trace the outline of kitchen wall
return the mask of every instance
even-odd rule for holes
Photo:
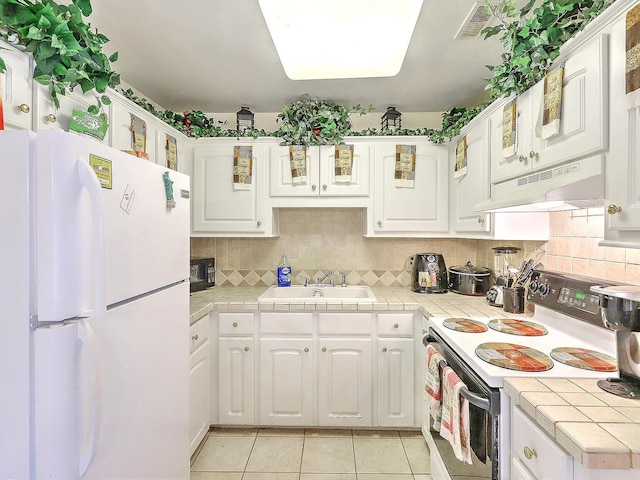
[[[363,209],[342,209],[280,209],[280,237],[268,239],[234,238],[191,238],[191,257],[214,256],[217,263],[217,284],[222,285],[271,285],[275,283],[275,269],[280,261],[282,254],[286,254],[295,276],[295,283],[304,283],[304,276],[315,279],[322,271],[333,270],[346,272],[348,284],[366,284],[372,286],[385,286],[408,287],[410,280],[409,258],[413,253],[430,251],[444,254],[447,266],[462,265],[469,261],[477,265],[493,267],[493,247],[507,243],[531,251],[538,247],[544,248],[546,252],[542,262],[550,269],[640,285],[640,249],[628,249],[598,246],[604,227],[604,213],[602,209],[594,209],[551,213],[550,236],[549,242],[513,242],[461,239],[362,238],[365,213]]]

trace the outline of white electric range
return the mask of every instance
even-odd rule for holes
[[[557,378],[600,378],[617,377],[615,333],[605,328],[601,320],[598,295],[590,292],[590,286],[611,284],[607,281],[543,270],[535,270],[528,287],[527,300],[535,304],[534,316],[512,315],[505,318],[502,311],[495,317],[429,317],[429,334],[423,341],[432,343],[467,386],[468,391],[464,394],[470,403],[472,423],[471,439],[474,452],[472,465],[464,464],[456,459],[448,443],[430,428],[430,422],[423,422],[423,433],[432,452],[432,475],[435,480],[473,477],[496,480],[508,480],[510,476],[510,399],[502,389],[504,377]]]

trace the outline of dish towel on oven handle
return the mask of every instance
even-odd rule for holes
[[[466,388],[466,386],[450,366],[443,368],[442,377],[442,425],[440,431],[441,437],[449,441],[458,460],[471,464],[470,432],[469,417],[469,402],[460,395],[461,388]]]
[[[429,408],[430,415],[433,419],[433,429],[440,432],[442,411],[441,398],[441,381],[439,364],[443,359],[439,352],[431,345],[427,345],[427,356],[425,372],[425,395]]]

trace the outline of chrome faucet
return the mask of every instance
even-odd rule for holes
[[[341,279],[341,285],[342,287],[346,287],[346,274],[343,272],[337,272]]]
[[[317,285],[321,285],[326,279],[330,277],[330,282],[328,283],[332,286],[334,285],[334,281],[333,277],[334,273],[333,271],[327,271],[326,273],[317,279]]]

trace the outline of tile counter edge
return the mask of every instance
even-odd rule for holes
[[[614,470],[622,472],[640,469],[640,400],[623,398],[603,391],[597,385],[597,379],[567,379],[521,378],[505,378],[504,387],[512,402],[526,412],[528,416],[581,464],[588,469]],[[580,404],[570,401],[576,394],[584,396]]]
[[[320,310],[343,311],[419,311],[425,316],[444,316],[448,317],[459,316],[493,317],[508,316],[500,309],[488,305],[484,296],[467,296],[450,292],[442,294],[423,294],[414,292],[406,288],[396,287],[371,287],[377,299],[374,303],[337,302],[333,303],[317,302],[280,302],[258,303],[258,297],[269,287],[215,287],[190,294],[190,325],[207,315],[213,310],[291,311],[316,311]]]

